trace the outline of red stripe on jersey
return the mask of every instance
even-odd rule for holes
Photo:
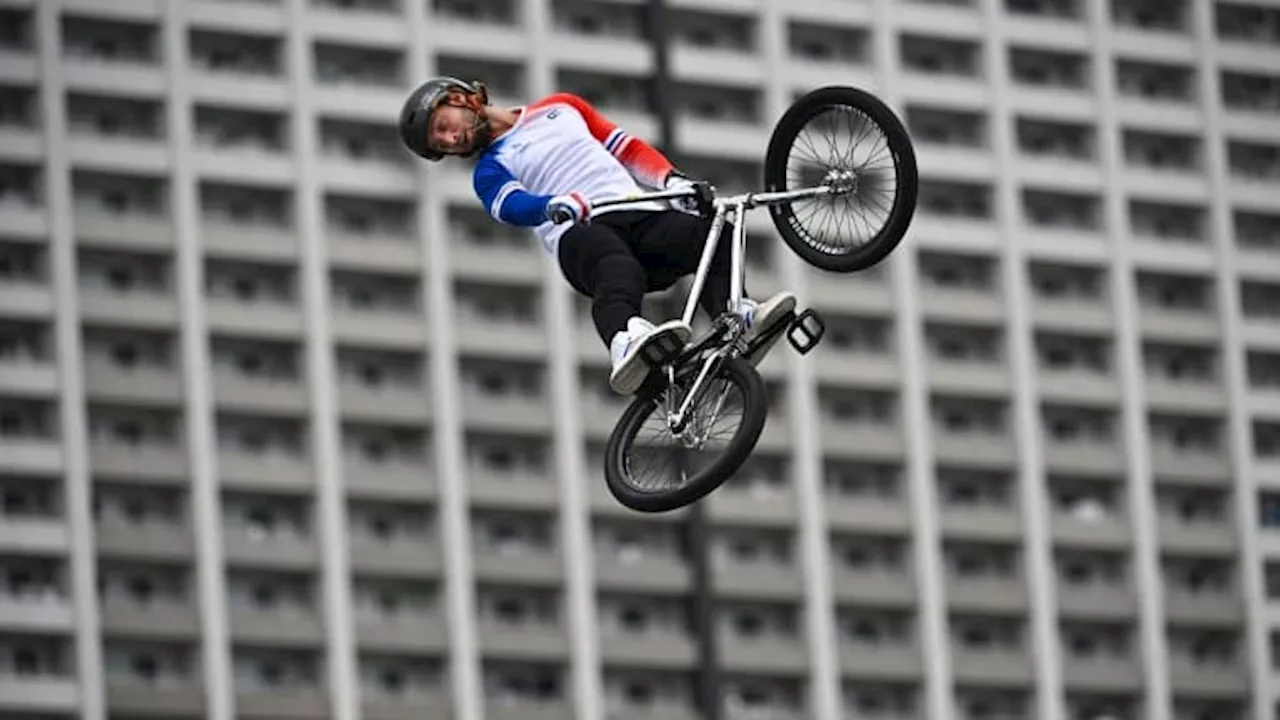
[[[620,134],[613,139],[615,146],[610,150],[628,170],[634,176],[643,183],[652,187],[662,187],[668,173],[675,169],[673,164],[658,150],[640,138],[625,133],[587,101],[580,96],[570,93],[555,93],[527,106],[530,111],[556,104],[566,104],[574,108],[584,119],[593,137],[604,145],[613,135]]]

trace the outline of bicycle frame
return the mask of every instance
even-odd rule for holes
[[[713,259],[719,243],[724,225],[732,217],[734,224],[731,253],[731,286],[726,311],[737,307],[744,296],[746,232],[744,220],[747,211],[759,207],[843,192],[842,188],[830,184],[779,192],[747,192],[723,198],[713,197],[711,203],[715,212],[681,319],[690,326]],[[707,359],[679,409],[668,407],[668,424],[674,432],[682,432],[689,407],[696,398],[715,361],[726,353],[727,346]],[[592,202],[593,209],[622,206],[650,201],[678,199],[697,195],[697,190],[688,189],[644,193]],[[675,366],[667,364],[668,382],[674,385]],[[740,336],[740,328],[735,331],[735,338]]]
[[[827,184],[813,187],[779,192],[749,192],[722,198],[712,198],[712,205],[715,209],[708,235],[682,316],[683,323],[691,324],[706,278],[724,226],[731,213],[735,221],[731,257],[731,289],[726,310],[736,308],[743,297],[745,265],[746,228],[743,220],[748,209],[843,192],[838,188]],[[696,195],[695,189],[650,192],[592,202],[593,209],[622,206],[650,201],[678,199]]]

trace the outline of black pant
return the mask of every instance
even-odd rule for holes
[[[589,225],[577,225],[565,232],[560,239],[558,258],[563,274],[575,290],[593,299],[593,319],[602,340],[608,346],[615,333],[625,329],[629,318],[640,315],[644,293],[668,289],[679,279],[696,272],[713,220],[670,209],[666,211],[615,211],[596,216]],[[727,309],[731,280],[732,225],[725,222],[698,304],[713,318]]]

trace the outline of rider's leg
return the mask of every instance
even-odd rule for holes
[[[645,268],[662,269],[671,279],[696,274],[711,226],[711,220],[675,210],[663,212],[651,213],[636,223],[630,236],[637,257]],[[732,226],[726,224],[722,231],[697,303],[711,317],[717,317],[728,309],[731,281]]]
[[[633,244],[640,262],[646,267],[676,268],[681,275],[696,273],[713,220],[677,211],[656,213],[644,220],[633,236]],[[717,317],[727,309],[731,286],[733,226],[725,223],[710,264],[699,304],[710,317]],[[794,294],[785,291],[758,302],[748,298],[744,281],[742,304],[736,310],[743,318],[747,327],[744,335],[749,342],[760,331],[787,317],[795,309],[796,301]]]
[[[633,394],[648,374],[648,366],[641,353],[655,342],[672,341],[682,346],[691,336],[691,329],[679,320],[656,326],[642,318],[641,308],[647,282],[647,273],[637,257],[615,229],[602,223],[573,227],[560,237],[558,259],[563,275],[575,290],[593,299],[592,315],[599,335],[610,352],[612,363],[610,382],[615,392]]]

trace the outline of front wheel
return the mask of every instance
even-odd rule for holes
[[[690,504],[710,493],[735,473],[751,453],[763,430],[767,413],[767,391],[757,371],[742,358],[728,358],[705,379],[698,400],[691,404],[686,426],[677,434],[667,424],[668,393],[673,393],[675,402],[682,402],[698,374],[699,365],[683,368],[674,385],[645,388],[624,412],[611,435],[605,453],[605,477],[610,492],[624,507],[643,512],[667,512]]]
[[[827,185],[840,187],[839,193],[770,205],[771,220],[789,247],[808,263],[826,271],[849,273],[877,264],[895,248],[905,234],[914,213],[918,192],[918,177],[914,149],[906,129],[892,110],[875,96],[853,87],[832,86],[816,89],[797,99],[777,122],[771,136],[764,164],[764,184],[770,193]]]

